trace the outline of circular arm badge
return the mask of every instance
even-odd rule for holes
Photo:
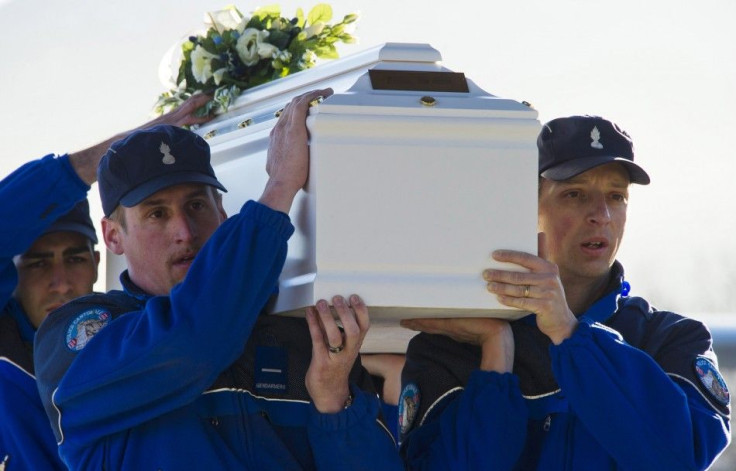
[[[411,428],[418,412],[420,401],[420,394],[417,385],[413,383],[409,383],[403,388],[398,405],[398,421],[400,437],[404,438]]]
[[[74,352],[82,350],[92,337],[108,324],[111,319],[111,315],[108,311],[98,308],[92,308],[80,314],[73,319],[67,327],[66,336],[66,344],[68,349]]]
[[[694,362],[694,366],[695,372],[699,380],[711,397],[724,406],[728,406],[730,399],[730,394],[727,386],[723,378],[711,360],[703,356],[698,356]]]

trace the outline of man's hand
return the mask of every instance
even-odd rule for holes
[[[205,105],[208,101],[212,99],[212,96],[204,93],[198,93],[193,95],[176,108],[143,125],[140,129],[151,127],[157,125],[166,124],[181,127],[204,123],[213,119],[215,115],[198,116],[196,113],[198,109]]]
[[[294,198],[299,189],[305,186],[308,177],[309,163],[308,132],[306,126],[306,119],[311,102],[321,96],[326,97],[332,94],[331,88],[309,92],[294,98],[284,109],[275,126],[271,131],[266,168],[269,178],[263,193],[259,201],[275,210],[288,213]]]
[[[359,296],[351,295],[349,305],[341,295],[333,297],[332,302],[342,325],[340,330],[325,299],[318,301],[315,307],[307,308],[306,317],[313,345],[311,362],[306,374],[305,384],[317,410],[322,413],[336,413],[342,410],[350,394],[349,385],[349,374],[359,353],[364,338],[370,326],[367,308]]]
[[[535,313],[537,317],[537,325],[541,332],[548,336],[555,345],[572,336],[578,321],[568,306],[557,265],[544,259],[543,246],[543,234],[540,234],[540,257],[528,253],[508,250],[498,250],[493,252],[493,258],[498,261],[512,263],[527,268],[530,272],[521,272],[493,269],[484,270],[483,276],[487,282],[487,290],[496,295],[500,303],[508,306]]]
[[[506,320],[491,318],[444,318],[426,319],[406,319],[401,321],[402,326],[410,329],[432,334],[440,334],[445,335],[459,342],[482,346],[482,355],[480,369],[487,371],[493,371],[501,373],[511,372],[513,368],[514,352],[514,340],[510,325]]]
[[[157,125],[166,124],[180,126],[203,123],[213,119],[213,116],[199,117],[195,115],[196,110],[207,102],[212,97],[205,94],[196,94],[189,98],[177,108],[134,129],[114,135],[106,140],[89,148],[70,154],[69,159],[72,166],[80,178],[89,185],[96,181],[98,164],[102,157],[111,145],[116,141],[124,138],[133,132]]]

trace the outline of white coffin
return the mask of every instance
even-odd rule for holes
[[[336,93],[312,109],[307,122],[310,133],[310,177],[306,190],[298,194],[290,215],[296,227],[280,282],[280,293],[270,311],[284,315],[303,315],[305,307],[336,295],[360,294],[370,308],[372,328],[364,343],[363,352],[402,352],[413,333],[397,326],[400,318],[493,316],[514,319],[525,313],[500,305],[486,290],[481,273],[485,268],[502,266],[489,257],[493,249],[504,248],[537,253],[537,154],[535,142],[540,127],[535,110],[516,101],[492,96],[467,79],[468,91],[428,91],[446,78],[457,84],[457,75],[439,65],[440,53],[425,44],[386,44],[253,89],[242,95],[228,113],[197,130],[211,144],[213,165],[220,181],[228,188],[224,201],[228,214],[236,213],[245,200],[258,198],[266,182],[265,163],[269,134],[278,113],[292,97],[315,88],[332,87]],[[378,90],[368,73],[368,69],[421,72],[410,77],[389,74],[389,86],[408,90]]]

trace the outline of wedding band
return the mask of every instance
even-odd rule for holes
[[[523,298],[528,298],[530,293],[530,285],[526,285],[524,289],[523,296]]]
[[[330,345],[328,345],[328,348],[331,353],[337,353],[341,352],[344,348],[344,344],[341,344],[340,346],[334,347]]]

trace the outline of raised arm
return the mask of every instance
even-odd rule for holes
[[[213,116],[200,117],[195,115],[196,110],[205,104],[212,97],[204,94],[196,94],[185,101],[181,106],[142,125],[133,129],[119,133],[101,142],[86,149],[69,154],[70,163],[77,174],[88,186],[94,183],[97,177],[96,172],[100,160],[112,143],[127,136],[134,131],[162,124],[167,124],[182,127],[206,122],[211,120]]]
[[[309,161],[308,132],[306,127],[305,118],[311,102],[320,96],[328,96],[332,94],[332,89],[316,90],[302,95],[292,100],[284,109],[270,135],[270,142],[266,169],[269,176],[266,186],[259,202],[275,210],[288,213],[296,193],[306,184],[309,170]]]

